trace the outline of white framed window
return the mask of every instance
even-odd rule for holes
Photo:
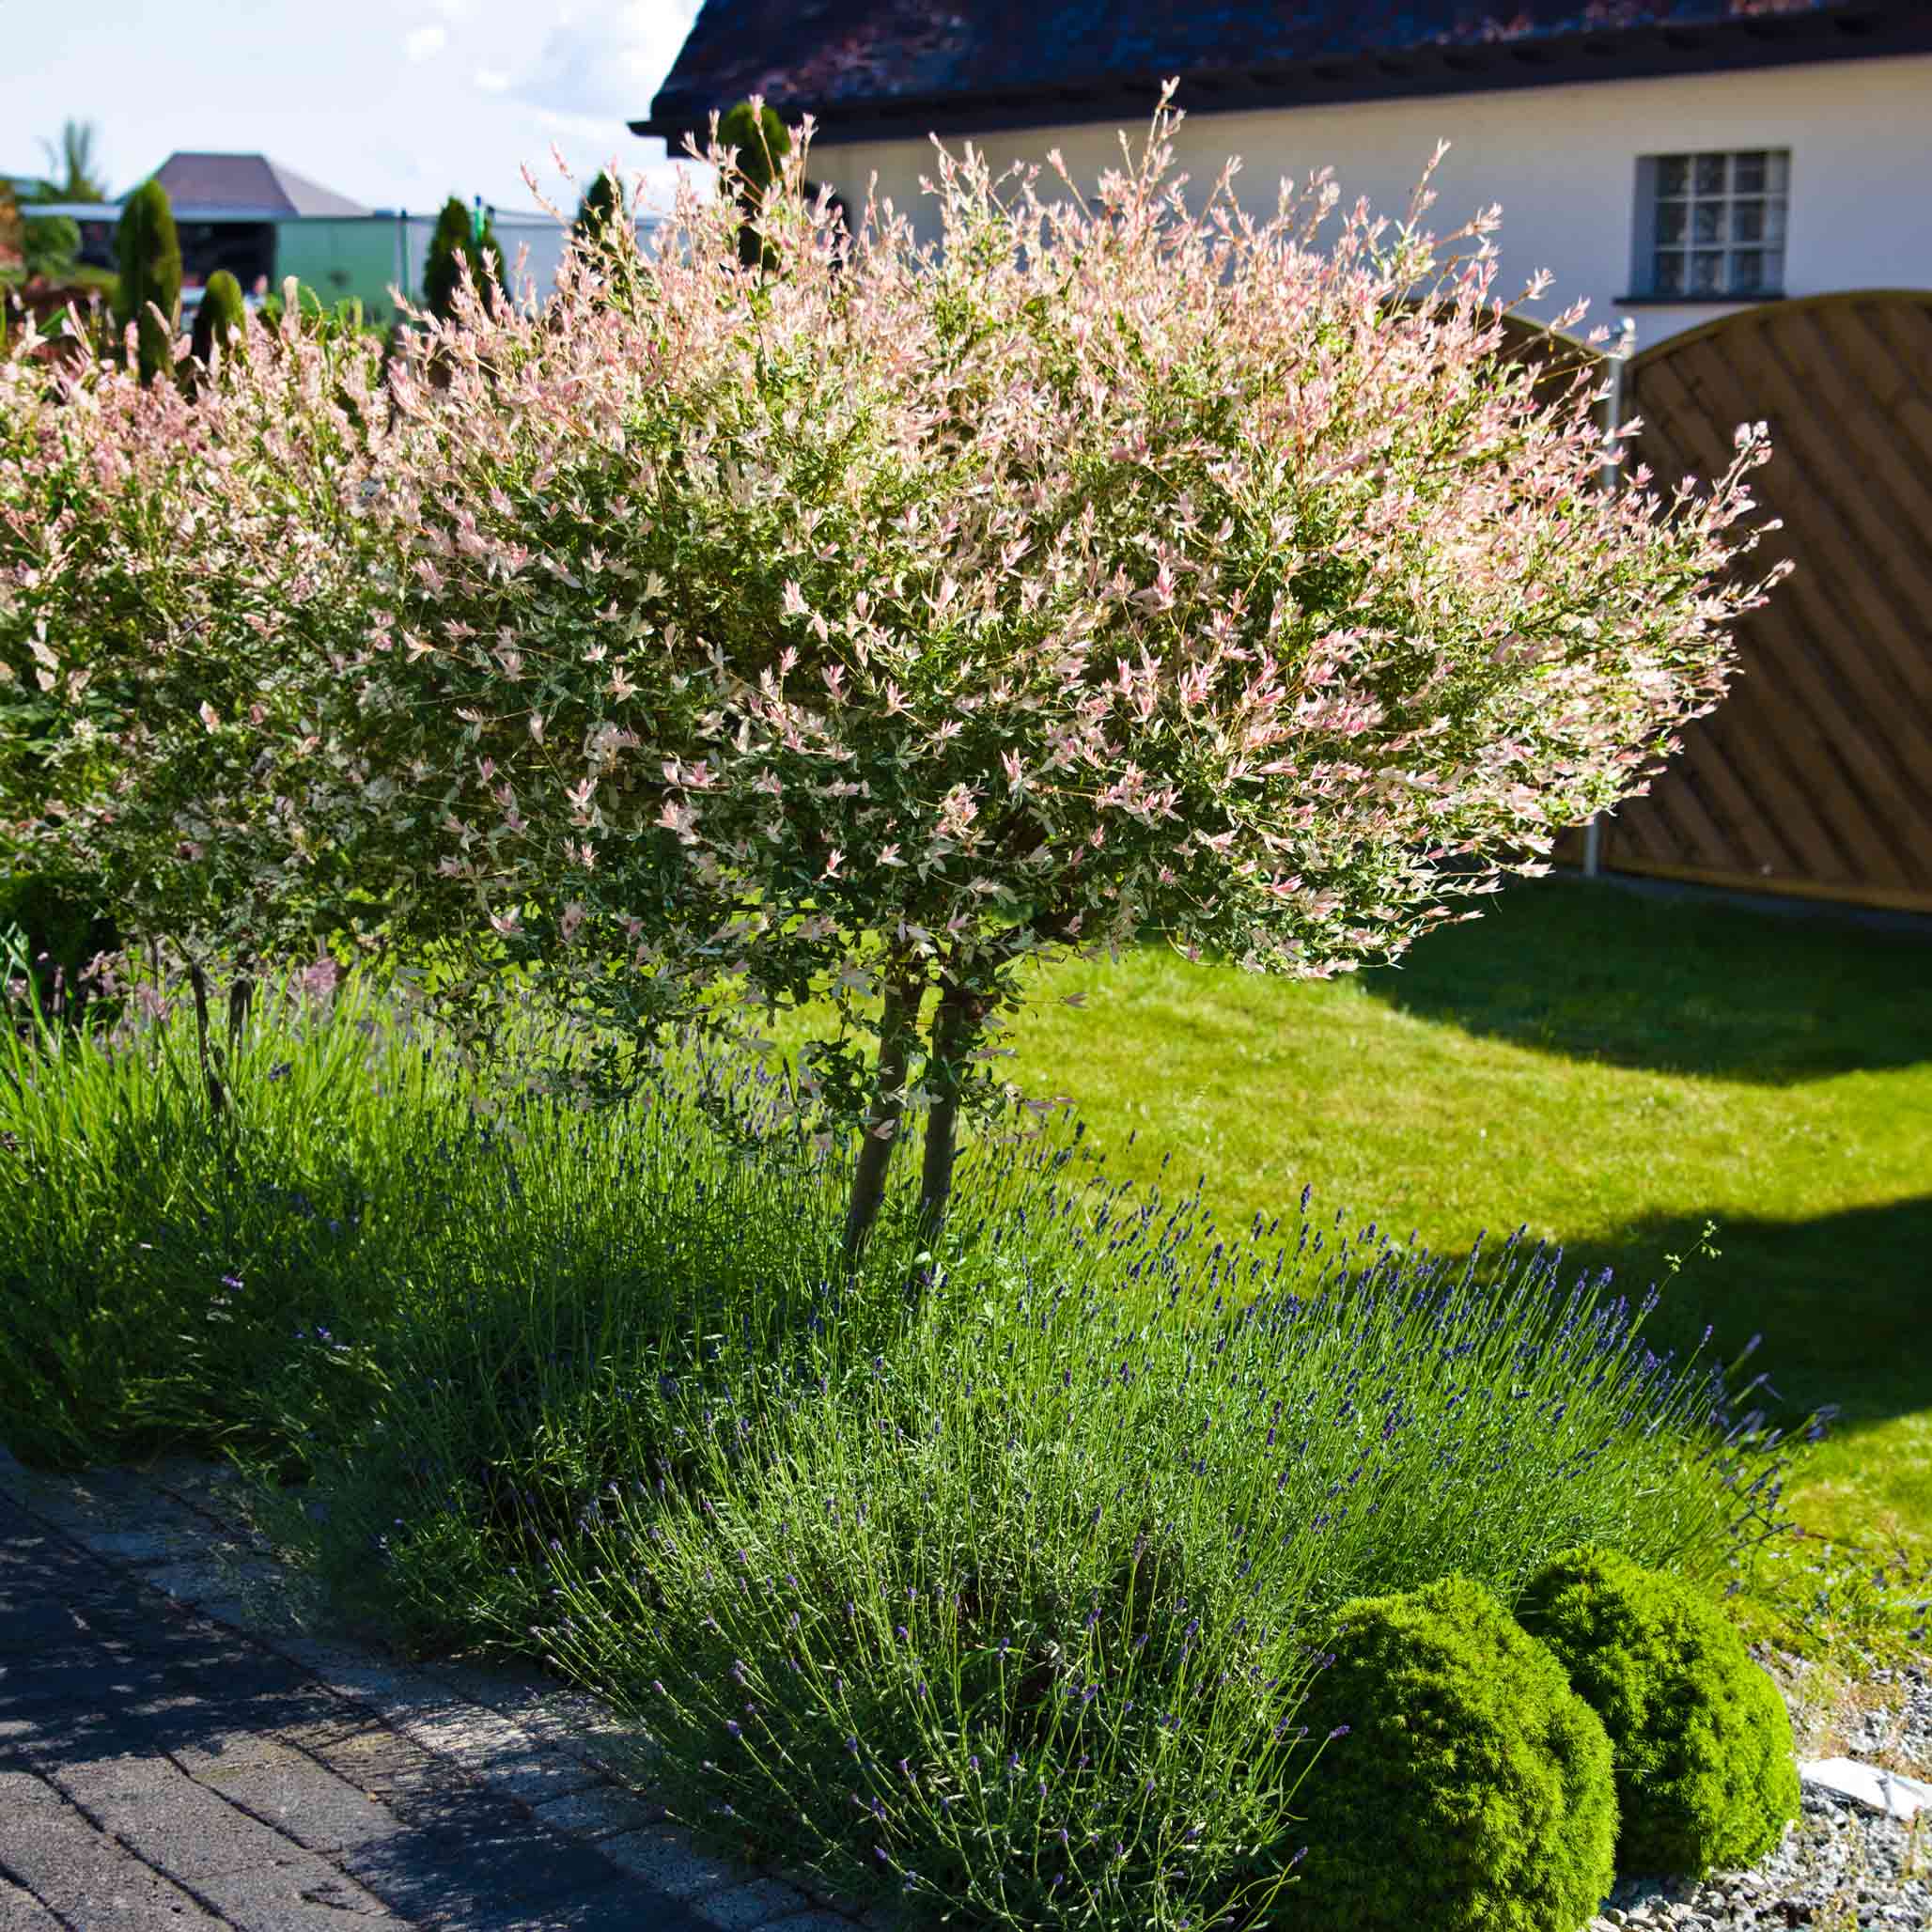
[[[1787,149],[1688,152],[1643,157],[1638,163],[1633,292],[1657,299],[1687,301],[1755,299],[1783,292],[1790,155]]]

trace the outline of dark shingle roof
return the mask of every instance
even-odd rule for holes
[[[165,189],[177,218],[255,216],[264,221],[299,216],[364,216],[368,209],[257,154],[176,152],[153,176]]]
[[[1932,47],[1932,9],[1914,0],[707,0],[647,119],[630,125],[680,146],[686,130],[704,130],[709,113],[758,91],[790,119],[809,110],[828,135],[860,138],[1146,113],[1161,77],[1181,75],[1180,105],[1197,110],[1465,90],[1644,72],[1677,72]]]

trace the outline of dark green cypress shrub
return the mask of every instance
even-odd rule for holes
[[[746,266],[773,265],[773,251],[763,245],[750,225],[760,208],[764,195],[780,174],[790,147],[789,133],[774,110],[767,106],[756,117],[749,100],[735,106],[720,118],[719,144],[738,150],[736,164],[740,178],[733,188],[743,217],[739,233],[740,258]]]
[[[218,346],[226,354],[231,339],[244,331],[246,311],[242,292],[235,275],[225,270],[218,270],[210,277],[195,317],[192,334],[192,351],[196,362],[206,368]]]
[[[123,332],[132,320],[138,329],[138,357],[142,380],[149,380],[158,369],[172,368],[171,349],[181,285],[181,257],[167,192],[152,179],[132,191],[124,205],[117,231],[117,264],[119,281],[117,322]]]
[[[1610,1746],[1600,1721],[1575,1693],[1550,1653],[1532,1640],[1495,1597],[1472,1580],[1454,1576],[1416,1591],[1345,1604],[1327,1644],[1333,1660],[1317,1674],[1301,1720],[1329,1738],[1295,1797],[1309,1848],[1291,1901],[1293,1924],[1321,1932],[1572,1932],[1595,1912],[1613,1882],[1616,1808]]]
[[[1519,1607],[1519,1621],[1552,1652],[1611,1736],[1622,1818],[1617,1861],[1626,1872],[1690,1876],[1749,1864],[1775,1846],[1800,1805],[1791,1722],[1775,1682],[1757,1665],[1722,1611],[1680,1578],[1650,1570],[1607,1549],[1576,1549],[1556,1555],[1533,1577]]]
[[[450,196],[441,211],[427,252],[423,273],[424,307],[444,321],[454,318],[456,291],[460,282],[460,264],[466,260],[479,293],[485,292],[491,274],[501,286],[506,279],[503,251],[486,215],[479,242],[471,210],[456,196]]]
[[[759,195],[777,179],[790,147],[790,134],[774,110],[768,105],[756,117],[749,100],[737,104],[721,117],[719,134],[721,145],[738,149],[737,165],[746,186]]]
[[[593,242],[604,237],[614,218],[621,219],[624,213],[624,198],[618,182],[606,172],[600,170],[584,195],[572,226],[574,235],[586,242]]]

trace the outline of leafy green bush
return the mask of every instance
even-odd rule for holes
[[[51,281],[59,280],[70,271],[78,256],[81,241],[79,226],[70,217],[63,215],[26,218],[23,225],[22,245],[23,265],[27,277],[41,276]]]
[[[132,323],[137,327],[139,364],[143,380],[150,380],[157,370],[171,367],[171,347],[179,301],[182,265],[177,231],[167,194],[158,180],[149,179],[133,190],[124,202],[117,231],[116,245],[118,289],[117,323],[123,330]]]
[[[1527,1636],[1496,1597],[1468,1577],[1447,1577],[1419,1591],[1358,1601],[1345,1607],[1328,1641],[1331,1661],[1316,1679],[1303,1716],[1331,1737],[1301,1807],[1308,1847],[1298,1921],[1332,1932],[1570,1932],[1590,1917],[1613,1883],[1616,1807],[1610,1743],[1601,1722],[1567,1683],[1551,1655]]]
[[[86,1005],[90,992],[85,971],[95,958],[118,946],[118,934],[101,882],[70,873],[48,873],[10,865],[0,879],[0,935],[12,934],[18,963],[32,978],[34,997],[42,1011],[72,1018]]]
[[[1619,1863],[1632,1872],[1701,1875],[1711,1868],[1747,1865],[1773,1846],[1799,1810],[1800,1792],[1789,1717],[1774,1681],[1754,1661],[1721,1610],[1679,1578],[1649,1569],[1609,1549],[1584,1548],[1563,1551],[1535,1572],[1519,1606],[1519,1618],[1557,1656],[1578,1691],[1601,1718],[1614,1749],[1621,1815]]]

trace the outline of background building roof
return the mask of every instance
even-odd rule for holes
[[[250,218],[271,220],[298,216],[363,216],[370,211],[361,204],[316,183],[259,154],[175,152],[153,175],[166,191],[177,219]]]
[[[1687,71],[1932,49],[1932,10],[1916,0],[706,0],[676,64],[635,132],[662,135],[679,152],[687,131],[704,132],[709,114],[757,91],[789,119],[810,111],[830,138],[882,137],[1034,123],[1145,116],[1163,76],[1182,76],[1179,104],[1194,111],[1488,88],[1630,74]]]

